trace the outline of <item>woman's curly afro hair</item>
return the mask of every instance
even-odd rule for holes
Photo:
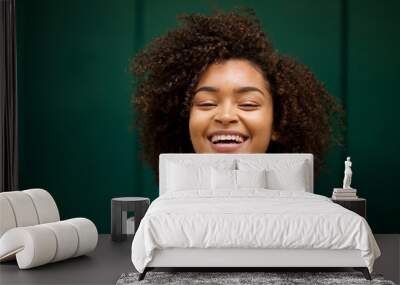
[[[322,165],[323,157],[332,142],[338,142],[339,137],[334,130],[333,123],[342,121],[337,115],[342,113],[341,107],[332,96],[328,94],[324,87],[314,76],[307,67],[290,58],[277,53],[263,31],[259,22],[252,11],[218,12],[211,16],[195,14],[179,16],[182,24],[162,37],[156,38],[140,53],[135,57],[131,65],[132,72],[138,81],[133,100],[133,106],[137,113],[136,124],[139,130],[142,147],[142,158],[149,164],[158,178],[158,159],[160,153],[194,153],[189,133],[189,114],[194,89],[201,75],[210,64],[230,59],[245,59],[259,66],[269,84],[274,103],[274,129],[278,134],[277,140],[270,142],[267,153],[313,153],[316,173]]]

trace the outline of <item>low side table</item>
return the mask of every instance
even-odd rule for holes
[[[140,223],[146,212],[150,204],[149,198],[139,197],[121,197],[119,198],[113,198],[111,201],[111,235],[112,241],[121,241],[126,240],[127,236],[126,231],[127,216],[127,212],[134,212],[135,233],[138,228]]]
[[[356,199],[342,200],[336,199],[332,199],[333,202],[338,204],[345,208],[350,210],[358,214],[364,218],[366,219],[366,199],[362,198],[354,198]]]

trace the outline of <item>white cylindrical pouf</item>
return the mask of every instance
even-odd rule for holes
[[[69,223],[74,226],[78,234],[79,241],[78,248],[74,256],[74,257],[85,254],[95,249],[97,245],[98,239],[98,234],[97,229],[93,222],[87,219],[83,218],[75,218],[63,221]]]
[[[36,226],[22,227],[11,229],[4,234],[0,240],[0,255],[8,252],[9,256],[16,253],[17,262],[20,269],[26,269],[42,265],[50,262],[54,257],[56,253],[57,243],[55,234],[51,229],[38,225]]]
[[[2,195],[4,193],[0,193],[0,237],[8,230],[17,227],[16,222],[13,210],[7,198]]]
[[[39,223],[37,212],[32,200],[29,195],[21,191],[12,191],[8,192],[2,192],[3,197],[7,198],[13,210],[15,217],[17,227],[22,227],[35,225]]]
[[[78,245],[78,234],[74,227],[69,223],[63,221],[57,222],[44,224],[39,226],[50,228],[56,236],[57,244],[57,248],[55,256],[51,262],[55,262],[69,258],[74,256],[75,252],[77,251]]]
[[[36,209],[38,215],[39,223],[40,224],[55,222],[60,220],[58,209],[54,200],[50,194],[46,190],[40,189],[28,189],[21,192],[28,194],[32,200]]]

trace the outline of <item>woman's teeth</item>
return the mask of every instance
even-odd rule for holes
[[[242,136],[238,135],[215,135],[211,137],[211,142],[214,143],[241,143],[245,140],[244,139]]]

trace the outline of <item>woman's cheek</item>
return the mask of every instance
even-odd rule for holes
[[[272,113],[268,112],[268,108],[255,111],[249,112],[242,114],[242,121],[246,127],[251,137],[252,137],[251,148],[250,152],[259,153],[265,152],[267,150],[272,134],[272,126],[273,120]]]
[[[271,124],[272,126],[272,117],[268,113],[263,110],[255,110],[257,111],[246,112],[242,113],[241,117],[244,122],[246,123],[247,127],[253,130],[268,129]]]
[[[189,121],[189,129],[191,141],[195,151],[198,152],[204,152],[205,150],[204,151],[205,146],[203,140],[203,134],[206,134],[206,132],[208,125],[208,121],[209,121],[207,112],[202,111],[192,110],[190,114]]]
[[[190,127],[196,134],[201,133],[207,123],[207,116],[208,115],[204,114],[208,112],[202,112],[197,110],[193,110],[190,115],[189,123]]]

